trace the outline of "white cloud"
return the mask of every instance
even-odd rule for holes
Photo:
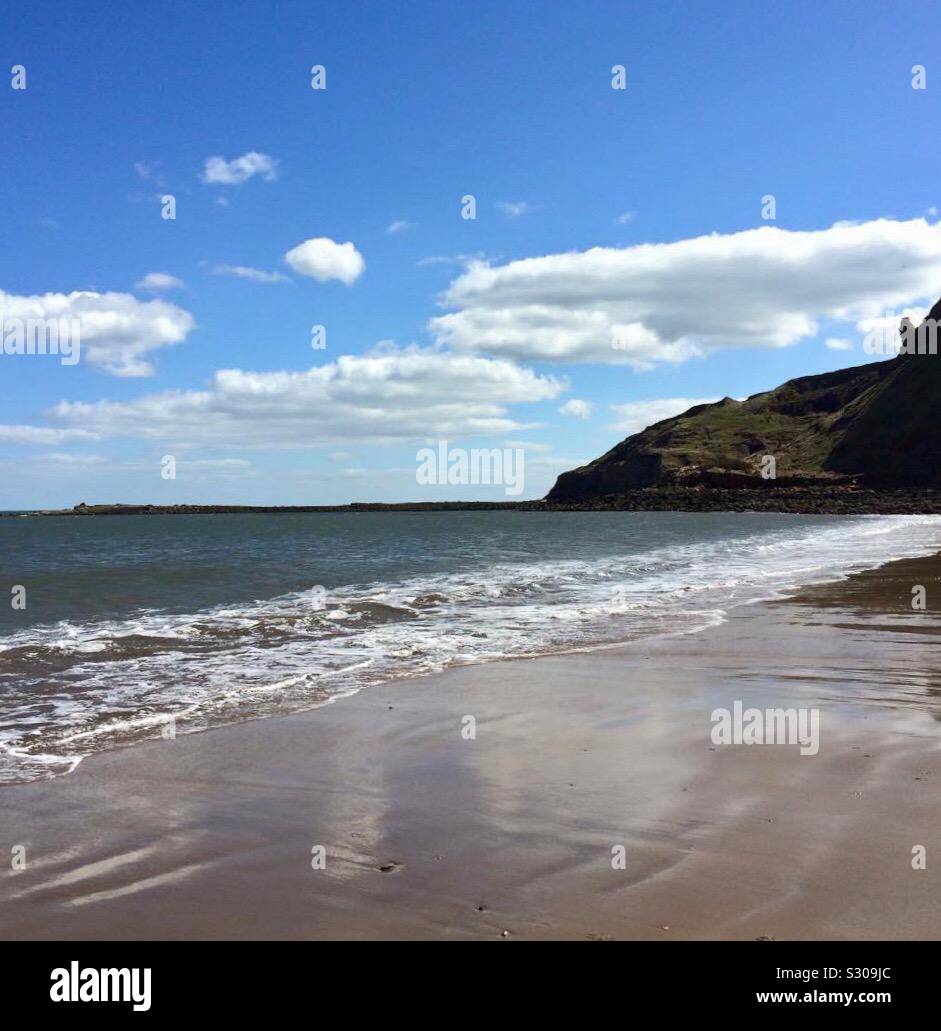
[[[636,216],[636,211],[626,211],[615,218],[615,223],[621,225],[627,224],[633,220]]]
[[[154,292],[163,290],[183,288],[185,284],[178,278],[165,272],[149,272],[134,284],[136,289],[150,291]]]
[[[224,264],[217,264],[211,269],[214,275],[227,275],[264,283],[274,283],[291,282],[290,277],[278,271],[268,271],[239,265],[235,266]]]
[[[75,440],[96,440],[101,438],[99,434],[79,429],[61,429],[49,427],[40,427],[25,425],[0,425],[0,442],[6,443],[49,446]]]
[[[930,305],[906,305],[903,309],[894,310],[889,307],[879,314],[861,319],[856,324],[856,328],[861,338],[874,331],[883,331],[891,334],[897,330],[903,315],[908,317],[916,326],[926,319],[930,310]]]
[[[284,257],[289,266],[298,274],[312,278],[322,282],[335,279],[350,285],[361,275],[365,268],[365,261],[352,242],[340,244],[328,238],[321,237],[306,240],[286,253]]]
[[[153,180],[157,178],[156,174],[160,164],[157,160],[153,162],[135,162],[133,167],[139,178],[146,181]]]
[[[108,460],[106,457],[99,455],[91,455],[54,452],[45,454],[41,458],[54,464],[69,467],[78,467],[101,466],[107,464]]]
[[[116,376],[134,377],[151,375],[154,367],[143,357],[154,350],[180,343],[194,327],[195,321],[190,313],[164,300],[141,301],[128,293],[76,291],[69,294],[53,293],[29,296],[10,295],[0,291],[0,315],[27,320],[32,318],[78,320],[81,345],[81,362],[96,366]]]
[[[579,399],[571,399],[566,402],[558,409],[561,414],[567,415],[583,419],[587,419],[591,416],[594,403]]]
[[[458,351],[500,354],[512,358],[626,364],[642,370],[663,362],[679,362],[723,348],[746,347],[781,348],[816,335],[818,318],[851,321],[876,314],[882,309],[936,297],[941,287],[941,226],[917,219],[904,222],[881,220],[811,232],[790,231],[768,226],[729,235],[714,234],[667,244],[645,244],[622,248],[604,248],[519,260],[497,267],[477,262],[451,283],[441,302],[452,311],[431,320],[429,326],[439,344]]]
[[[829,338],[825,340],[825,345],[828,349],[842,351],[853,350],[853,344],[851,341],[844,338]]]
[[[721,398],[694,398],[674,397],[653,400],[612,405],[610,407],[617,417],[617,421],[610,425],[610,429],[623,431],[629,435],[640,431],[658,422],[686,412],[690,408],[700,405],[714,403]]]
[[[390,234],[395,234],[400,233],[413,227],[413,223],[403,220],[395,220],[386,227],[386,232]]]
[[[220,184],[227,185],[240,184],[257,175],[269,181],[277,178],[278,168],[278,160],[262,153],[252,151],[228,161],[220,156],[213,156],[206,159],[202,176],[203,183],[212,184]]]
[[[486,254],[482,251],[468,253],[459,253],[451,255],[436,255],[428,256],[420,259],[415,263],[419,267],[423,267],[439,265],[462,265],[466,266],[476,262],[486,260]]]
[[[129,401],[61,402],[50,414],[68,427],[106,436],[124,436],[180,443],[180,447],[237,445],[286,449],[359,441],[453,439],[470,435],[510,434],[525,427],[507,414],[506,405],[555,399],[568,385],[562,380],[540,375],[506,360],[444,354],[430,349],[386,347],[361,356],[345,355],[328,364],[297,372],[252,372],[235,369],[219,370],[206,390],[160,392]]]
[[[531,212],[533,209],[529,202],[522,201],[518,202],[497,202],[496,206],[507,218],[514,219]]]

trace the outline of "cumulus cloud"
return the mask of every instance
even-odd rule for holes
[[[811,232],[791,231],[769,226],[728,235],[714,234],[671,243],[595,249],[514,261],[500,267],[476,262],[452,282],[440,301],[450,311],[429,321],[437,343],[463,352],[484,352],[516,358],[623,364],[642,370],[664,362],[679,362],[723,348],[748,347],[781,348],[816,335],[818,319],[855,321],[894,306],[905,306],[941,293],[941,225],[918,219],[902,222],[883,219]]]
[[[213,274],[231,276],[263,283],[276,283],[291,282],[290,277],[278,271],[268,271],[251,267],[236,265],[218,264],[212,267]]]
[[[278,160],[263,153],[252,151],[228,161],[220,156],[213,156],[206,159],[202,175],[203,182],[209,184],[233,185],[242,183],[255,176],[259,176],[268,181],[276,179],[278,172]]]
[[[106,436],[122,436],[179,442],[182,447],[230,445],[290,449],[337,443],[419,440],[511,433],[524,427],[507,414],[507,405],[555,399],[567,386],[564,381],[541,375],[506,360],[443,354],[432,349],[386,347],[361,356],[348,355],[305,371],[254,372],[235,369],[217,371],[207,390],[159,392],[130,401],[62,402],[49,413],[64,426]]]
[[[616,224],[623,225],[630,223],[637,216],[635,211],[630,210],[622,213],[616,217],[615,222]]]
[[[861,338],[874,331],[879,330],[893,331],[897,329],[903,316],[907,316],[917,327],[929,315],[930,305],[905,305],[903,309],[896,309],[888,308],[879,314],[861,319],[856,324],[856,328]]]
[[[286,253],[284,257],[289,266],[298,274],[323,282],[335,279],[350,285],[361,275],[365,268],[365,261],[352,242],[340,244],[329,238],[321,237],[306,240]]]
[[[165,272],[151,272],[142,277],[135,285],[136,289],[154,292],[171,289],[176,289],[183,288],[185,284],[178,278]]]
[[[152,375],[153,367],[145,358],[151,351],[181,343],[196,324],[190,313],[165,300],[142,301],[127,293],[78,291],[69,294],[53,293],[29,296],[17,296],[0,291],[0,316],[19,319],[77,320],[80,331],[81,361],[100,368],[116,376],[135,377]]]
[[[583,419],[587,419],[591,416],[594,403],[579,399],[571,399],[566,402],[558,409],[561,414],[567,415]]]
[[[841,351],[845,351],[853,349],[853,345],[851,341],[844,338],[829,338],[825,340],[825,345],[828,349]]]
[[[386,227],[386,232],[390,234],[397,234],[406,231],[414,226],[411,222],[404,220],[395,220]]]
[[[698,398],[673,397],[639,402],[632,402],[610,406],[617,419],[609,428],[631,434],[638,432],[656,423],[680,414],[698,405],[713,403],[721,399],[716,397]]]

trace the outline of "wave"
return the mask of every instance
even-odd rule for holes
[[[168,732],[185,733],[246,719],[313,708],[376,683],[465,664],[607,645],[647,636],[697,632],[724,619],[729,608],[941,548],[941,516],[875,516],[808,524],[739,536],[678,543],[635,554],[608,554],[593,558],[491,563],[480,568],[347,586],[325,593],[319,588],[179,615],[150,608],[123,619],[39,625],[0,639],[0,781],[21,781],[69,772],[86,754]]]

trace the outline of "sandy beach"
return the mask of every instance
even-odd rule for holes
[[[592,652],[470,666],[368,689],[315,711],[179,736],[91,757],[69,776],[2,789],[0,840],[7,852],[25,846],[26,867],[0,877],[0,935],[6,939],[838,939],[931,939],[941,933],[941,898],[935,856],[940,854],[941,653],[937,612],[941,599],[941,559],[904,560],[791,599],[734,608],[722,627]],[[819,754],[802,756],[794,745],[713,745],[710,713],[739,699],[747,706],[815,706],[821,711]],[[911,587],[926,586],[927,610],[911,610]],[[927,870],[912,869],[912,848],[927,848]],[[623,846],[623,870],[611,866],[616,847]],[[462,733],[470,715],[477,723],[473,740]]]

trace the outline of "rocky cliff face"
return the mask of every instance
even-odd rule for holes
[[[698,406],[631,436],[586,466],[561,474],[546,499],[550,501],[579,500],[649,487],[734,487],[771,489],[805,485],[836,486],[853,481],[866,488],[941,488],[941,354],[901,354],[894,358],[835,372],[798,378],[741,402],[728,397],[714,404]],[[763,459],[769,455],[775,457],[775,479],[762,477]],[[928,319],[941,320],[941,300],[930,311]]]

